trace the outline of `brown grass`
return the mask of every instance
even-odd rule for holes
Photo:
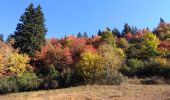
[[[0,96],[0,100],[170,100],[170,85],[130,85],[112,86],[102,86],[94,85],[92,86],[86,86],[72,87],[64,89],[60,89],[45,91],[29,92],[21,93],[17,93],[5,95]]]

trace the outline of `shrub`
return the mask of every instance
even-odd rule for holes
[[[12,74],[16,75],[24,73],[28,68],[29,67],[31,66],[28,64],[30,60],[30,59],[27,55],[23,55],[16,53],[11,53],[9,56],[9,58],[7,64],[7,70]]]
[[[59,86],[62,87],[67,87],[73,84],[76,84],[74,83],[73,83],[71,78],[72,78],[73,71],[69,68],[67,69],[65,69],[65,71],[61,73],[60,74],[58,78],[57,79],[59,83]]]
[[[58,88],[59,86],[59,85],[58,81],[54,80],[52,80],[50,86],[51,84],[51,88],[54,89]]]
[[[98,81],[97,80],[98,84],[107,85],[119,85],[123,82],[123,78],[122,74],[118,73],[117,71],[109,72],[110,71],[106,69],[106,70],[103,71],[102,75],[101,75],[99,80]]]
[[[123,74],[128,76],[131,77],[137,76],[138,72],[142,69],[143,69],[144,65],[144,62],[140,60],[132,58],[133,59],[129,59],[126,64],[128,65],[122,67],[121,70],[121,71]]]
[[[98,63],[100,58],[99,57],[98,55],[93,53],[89,51],[85,51],[85,52],[81,54],[81,56],[80,60],[76,66],[77,66],[79,73],[84,79],[91,79],[95,76],[93,75],[100,70],[100,67],[96,64]]]
[[[6,62],[4,57],[0,52],[0,75],[1,77],[4,73],[5,68],[6,64]]]
[[[141,54],[146,54],[146,58],[148,58],[153,57],[157,55],[157,48],[159,43],[159,39],[157,38],[155,34],[151,33],[148,33],[144,34],[144,35],[142,39],[142,45],[141,43],[142,47],[143,52],[142,50],[143,53]]]
[[[124,59],[125,59],[125,55],[122,49],[118,48],[114,48],[110,45],[105,44],[101,45],[98,49],[98,53],[101,58],[102,59],[98,62],[102,69],[103,68],[110,67],[111,70],[116,70],[120,68],[120,65],[121,67]]]
[[[140,41],[140,42],[133,45],[129,47],[127,54],[128,58],[135,58],[143,60],[150,59],[148,58],[154,57],[158,55],[158,52],[157,48],[159,43],[159,39],[152,33],[147,33],[142,37],[142,41]]]
[[[45,46],[44,46],[41,51],[42,52],[37,52],[35,61],[37,66],[38,66],[37,68],[39,71],[40,72],[43,74],[46,73],[44,74],[49,74],[47,73],[51,70],[50,69],[54,68],[60,72],[61,72],[65,69],[70,67],[71,66],[73,62],[71,53],[70,52],[69,48],[63,48],[59,46],[56,47],[50,44],[49,44]],[[40,66],[41,65],[43,66]]]
[[[17,76],[17,82],[20,89],[20,91],[28,91],[37,90],[40,85],[41,81],[40,83],[40,79],[39,81],[38,78],[35,73],[29,72],[25,72],[24,74],[20,75]]]
[[[136,70],[143,67],[144,65],[143,61],[132,58],[131,60],[130,58],[127,62],[127,66],[133,70]]]
[[[107,43],[108,44],[114,46],[112,47],[116,47],[116,40],[111,31],[105,30],[107,31],[103,31],[101,37],[102,35],[102,40],[101,38],[102,41]]]
[[[144,84],[150,85],[151,83],[151,85],[156,84],[162,84],[166,83],[165,79],[161,77],[153,76],[154,77],[143,79],[145,80],[141,80],[141,83]]]
[[[59,87],[59,83],[58,80],[47,80],[49,81],[46,80],[43,84],[43,89],[55,89]]]
[[[127,40],[124,38],[120,38],[118,41],[117,45],[118,47],[123,49],[126,50],[129,48],[129,44]]]
[[[80,77],[79,77],[81,80],[81,75],[85,82],[86,83],[90,83],[107,84],[116,84],[117,79],[116,79],[118,74],[115,74],[120,66],[121,66],[124,59],[124,53],[122,49],[118,48],[113,48],[112,45],[103,44],[98,48],[98,52],[97,53],[93,53],[90,51],[85,51],[83,54],[82,52],[80,60],[77,65],[77,66]]]
[[[170,72],[170,65],[167,60],[168,59],[157,57],[156,58],[152,58],[147,62],[143,68],[144,69],[142,69],[138,72],[140,76],[148,77],[157,76],[163,77],[166,78],[170,77],[169,70]]]
[[[4,94],[14,92],[18,92],[19,90],[19,89],[16,78],[15,77],[11,77],[9,78],[1,78],[0,81],[0,94]]]

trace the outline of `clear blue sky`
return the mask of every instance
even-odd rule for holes
[[[25,10],[26,7],[32,2],[36,7],[39,3],[42,6],[46,21],[46,25],[48,29],[47,38],[56,37],[58,38],[63,37],[66,35],[77,34],[78,32],[82,32],[86,31],[88,34],[90,36],[97,33],[98,29],[104,30],[107,27],[113,28],[116,27],[121,30],[122,30],[123,27],[125,22],[129,23],[130,25],[134,25],[138,27],[139,28],[143,28],[148,27],[152,29],[158,25],[159,19],[161,16],[165,21],[170,22],[170,0],[1,0],[0,3],[0,33],[3,33],[6,38],[9,34],[14,32],[17,24],[19,21],[20,16],[22,15]]]

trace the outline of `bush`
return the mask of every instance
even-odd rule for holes
[[[43,84],[43,89],[55,89],[59,87],[59,83],[58,80],[48,80],[47,82],[46,80]]]
[[[108,44],[113,46],[111,47],[116,47],[116,40],[111,31],[105,30],[107,31],[103,31],[101,35],[102,37],[101,41],[102,39],[102,41],[107,43]]]
[[[98,55],[93,53],[89,51],[85,51],[85,52],[81,54],[81,56],[80,60],[76,66],[77,66],[79,74],[86,80],[87,79],[91,79],[95,76],[93,75],[100,70],[100,67],[96,64],[98,64],[99,60],[100,59]]]
[[[132,58],[132,59],[127,60],[126,65],[125,65],[121,68],[120,69],[120,70],[122,73],[123,74],[130,77],[133,77],[138,75],[138,71],[140,71],[144,66],[144,62],[140,60]]]
[[[19,90],[19,89],[16,78],[15,77],[11,77],[9,78],[1,78],[0,81],[0,94],[4,94],[14,92],[18,92]]]
[[[141,80],[141,83],[144,84],[150,85],[157,84],[162,84],[166,83],[165,79],[161,77],[153,76],[154,77],[143,79],[145,80]]]
[[[102,69],[107,68],[105,67],[110,67],[111,70],[115,70],[119,69],[122,65],[125,58],[125,55],[122,49],[118,48],[114,48],[110,45],[104,44],[102,45],[100,45],[98,49],[98,54],[101,58],[99,62],[98,62]]]
[[[68,68],[68,70],[67,68],[64,72],[60,73],[60,75],[57,80],[58,80],[60,88],[61,87],[67,87],[72,85],[76,83],[74,83],[73,84],[72,79],[73,71],[72,70]]]
[[[123,38],[120,38],[117,44],[118,47],[123,49],[126,50],[129,48],[129,44],[127,40]]]
[[[29,67],[31,66],[28,64],[30,60],[30,59],[27,55],[23,55],[16,53],[11,53],[9,56],[9,58],[7,64],[7,69],[10,73],[11,74],[16,75],[24,73],[28,68]]]
[[[42,52],[37,52],[36,55],[35,60],[35,64],[37,68],[37,70],[41,73],[39,74],[43,74],[47,75],[48,74],[50,70],[54,68],[60,72],[61,72],[66,69],[70,67],[71,66],[73,62],[72,63],[72,58],[69,48],[63,48],[60,46],[54,46],[51,44],[47,44],[49,45],[44,46],[41,51]]]
[[[112,72],[108,72],[108,70],[105,70],[105,73],[104,71],[98,82],[98,84],[107,85],[119,85],[123,82],[123,78],[122,74],[121,74],[116,71]]]
[[[24,74],[20,75],[17,76],[17,82],[20,89],[20,91],[28,91],[37,90],[41,83],[39,79],[38,78],[35,73],[29,72],[25,72]]]
[[[148,78],[156,76],[157,77],[161,77],[165,79],[169,79],[170,77],[170,64],[166,58],[157,57],[155,58],[151,58],[151,59],[147,61],[143,61],[135,59],[130,59],[127,61],[127,65],[122,67],[120,70],[121,70],[122,74],[127,76],[132,77],[136,76],[140,78]]]
[[[140,68],[144,66],[144,65],[143,61],[135,59],[131,58],[133,59],[129,59],[127,62],[127,66],[133,70],[135,70]]]
[[[50,86],[51,84],[51,88],[54,89],[58,88],[59,86],[59,85],[58,81],[54,80],[52,80]]]
[[[104,44],[100,46],[97,53],[93,53],[89,51],[85,51],[85,52],[81,54],[81,58],[77,65],[78,71],[80,76],[81,76],[82,76],[85,83],[96,83],[100,84],[101,81],[101,84],[115,84],[114,78],[115,79],[117,80],[115,77],[116,76],[117,78],[117,74],[115,74],[122,64],[125,57],[124,58],[124,53],[122,49],[118,48],[113,48],[112,45],[110,45]]]

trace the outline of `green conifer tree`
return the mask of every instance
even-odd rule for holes
[[[45,43],[45,37],[47,30],[45,26],[45,22],[44,15],[42,11],[42,9],[40,5],[39,4],[37,8],[34,8],[34,5],[31,3],[26,9],[24,13],[20,18],[20,23],[17,25],[16,30],[14,34],[14,39],[15,41],[13,46],[15,47],[13,48],[19,48],[19,49],[21,53],[25,53],[29,55],[29,56],[33,56],[35,52],[35,51],[39,51],[41,48]]]

